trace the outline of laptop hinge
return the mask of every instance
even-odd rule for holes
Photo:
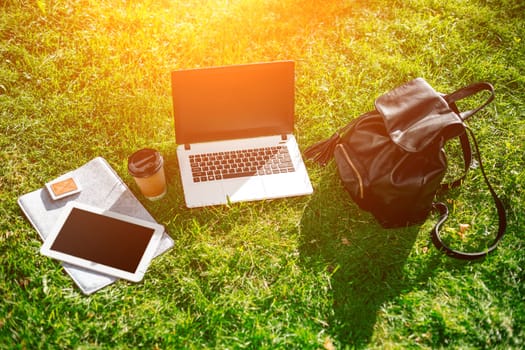
[[[285,141],[287,140],[287,135],[286,134],[282,134],[281,137],[282,140]]]
[[[184,149],[186,150],[190,150],[191,148],[190,144],[184,144]]]

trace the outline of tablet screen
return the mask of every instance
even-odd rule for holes
[[[155,232],[153,228],[143,226],[96,213],[73,207],[51,246],[51,250],[63,253],[132,273],[136,271],[150,240]]]

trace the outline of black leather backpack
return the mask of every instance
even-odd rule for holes
[[[314,144],[305,151],[305,157],[324,165],[334,156],[341,181],[353,200],[364,210],[371,212],[381,225],[386,228],[399,227],[422,223],[432,210],[437,210],[441,217],[431,233],[432,240],[436,247],[448,255],[456,258],[471,260],[483,257],[495,249],[506,228],[506,216],[504,206],[487,179],[478,150],[476,152],[481,171],[496,205],[499,218],[499,229],[494,241],[484,252],[470,253],[457,251],[446,246],[439,235],[439,229],[449,215],[445,203],[435,203],[434,199],[438,190],[445,190],[460,185],[471,165],[472,157],[470,138],[477,150],[477,143],[472,133],[464,122],[492,101],[494,97],[494,89],[490,83],[475,83],[447,95],[437,93],[423,78],[417,78],[377,98],[375,102],[375,109],[356,118],[329,139]],[[453,138],[459,138],[464,160],[464,175],[459,179],[450,183],[441,183],[447,170],[447,159],[444,149],[445,143]],[[460,113],[455,102],[483,91],[489,91],[489,98],[478,108]]]

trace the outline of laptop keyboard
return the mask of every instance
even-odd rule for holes
[[[287,147],[281,146],[275,146],[273,147],[267,147],[225,152],[221,152],[191,155],[189,157],[194,182],[201,182],[243,177],[261,175],[267,175],[291,172],[295,172]]]

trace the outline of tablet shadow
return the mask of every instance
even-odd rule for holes
[[[386,230],[379,226],[371,215],[359,209],[344,190],[334,169],[326,169],[325,175],[315,191],[310,202],[303,215],[301,222],[301,261],[310,268],[324,271],[317,271],[331,276],[333,311],[329,324],[328,334],[344,346],[349,345],[357,348],[365,346],[371,338],[378,313],[383,305],[410,287],[409,279],[403,276],[403,268],[417,236],[419,227]]]

